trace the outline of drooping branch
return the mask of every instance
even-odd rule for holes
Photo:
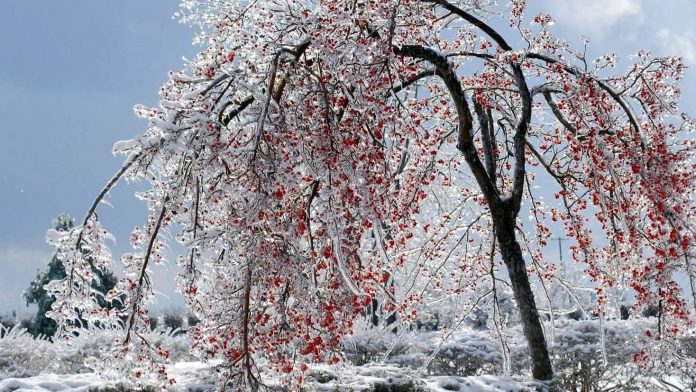
[[[161,202],[162,206],[155,226],[151,235],[149,241],[140,271],[137,285],[135,289],[137,297],[132,299],[132,304],[131,313],[129,316],[127,325],[126,337],[123,344],[126,345],[130,342],[131,334],[135,321],[136,314],[138,313],[140,306],[140,301],[142,296],[143,284],[147,278],[147,269],[154,244],[156,240],[166,212],[166,204],[168,200],[168,196],[165,196]]]
[[[436,69],[426,69],[410,79],[405,81],[399,85],[392,88],[392,93],[397,93],[407,88],[421,80],[427,77],[437,75]]]
[[[239,103],[239,106],[223,116],[224,108],[220,111],[220,117],[219,119],[220,123],[226,126],[230,123],[232,119],[238,115],[245,109],[253,103],[255,99],[254,96],[249,96]]]
[[[502,50],[507,51],[513,50],[512,48],[498,32],[490,26],[478,18],[445,0],[422,0],[423,2],[436,4],[441,6],[451,13],[460,17],[473,25],[485,33],[499,45]]]
[[[307,39],[297,46],[298,47],[294,50],[287,49],[284,51],[293,55],[293,61],[297,62],[300,58],[306,51],[310,45],[311,41]],[[274,101],[280,102],[286,86],[288,78],[284,77],[281,81],[273,96]]]
[[[547,103],[551,109],[553,114],[564,127],[570,132],[574,135],[578,134],[577,128],[567,120],[554,100],[550,92],[544,90],[543,95]]]
[[[625,101],[621,95],[605,82],[596,78],[591,78],[597,85],[609,94],[616,103],[620,106],[627,116],[629,122],[635,131],[640,137],[640,142],[641,148],[644,152],[646,148],[641,132],[641,128],[632,110]],[[570,66],[562,63],[556,59],[543,54],[530,52],[526,54],[527,57],[540,60],[552,64],[557,64],[561,66],[565,72],[567,72],[577,77],[588,76],[575,67]]]
[[[216,87],[221,83],[232,76],[226,73],[219,76],[214,80],[202,91],[200,93],[201,96],[205,96],[209,92]]]
[[[118,171],[112,177],[102,189],[98,196],[96,197],[82,222],[82,229],[79,234],[76,243],[76,249],[80,249],[80,246],[83,239],[83,234],[85,226],[95,213],[98,206],[106,195],[118,182],[121,178],[139,158],[143,155],[143,151],[131,155]]]
[[[550,175],[561,185],[563,180],[567,175],[565,174],[561,174],[557,173],[553,170],[551,166],[528,140],[527,146],[537,160],[547,172]]]
[[[312,184],[311,191],[307,201],[306,208],[306,214],[305,223],[308,232],[310,245],[310,251],[313,252],[315,251],[314,244],[314,238],[312,233],[311,222],[311,212],[312,204],[315,198],[319,195],[318,193],[320,182],[319,180],[315,180]]]
[[[250,337],[250,330],[249,328],[251,307],[250,309],[251,299],[252,271],[250,263],[247,263],[244,284],[243,306],[242,335],[242,353],[244,360],[244,373],[251,387],[255,390],[258,385],[258,381],[253,373],[253,361],[251,356]]]

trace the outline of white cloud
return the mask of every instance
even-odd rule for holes
[[[551,0],[547,2],[552,10],[552,16],[560,21],[589,29],[599,30],[616,24],[621,18],[629,16],[635,17],[643,15],[640,0]]]
[[[666,28],[658,30],[657,36],[663,49],[666,54],[678,56],[682,57],[687,64],[696,65],[696,39],[695,41],[696,34],[692,33],[676,32]]]

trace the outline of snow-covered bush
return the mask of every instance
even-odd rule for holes
[[[8,331],[16,327],[21,329],[32,330],[35,324],[35,318],[28,316],[18,317],[14,315],[0,315],[0,327],[3,327],[5,329],[0,329],[0,337],[4,335]]]
[[[371,328],[367,322],[360,320],[356,325],[355,332],[351,335],[343,338],[343,353],[349,361],[356,365],[361,365],[373,362],[383,362],[407,365],[416,364],[424,360],[423,355],[430,349],[430,345],[426,338],[434,332],[405,331],[399,334],[384,331],[379,328]]]
[[[184,326],[184,320],[183,315],[169,312],[163,315],[162,319],[164,327],[168,329],[180,331]]]
[[[17,327],[7,328],[0,326],[0,379],[15,377],[28,377],[43,371],[51,371],[57,365],[56,356],[57,353],[54,347],[48,341],[31,336],[26,329],[22,329]]]
[[[436,387],[440,390],[477,384],[500,379],[486,375],[504,373],[503,356],[494,335],[467,327],[453,332],[407,330],[397,334],[373,327],[366,320],[356,326],[356,333],[342,340],[344,360],[339,368],[313,364],[307,374],[306,382],[318,391],[351,390],[368,390],[380,388]],[[695,390],[696,376],[686,359],[696,357],[696,334],[691,330],[679,344],[683,349],[681,356],[669,357],[656,353],[660,360],[640,366],[633,360],[645,344],[646,331],[654,331],[657,326],[657,318],[606,321],[600,324],[600,320],[556,320],[555,325],[546,324],[549,340],[553,341],[552,352],[557,385],[564,391],[601,391],[609,389],[627,391],[673,391],[672,384],[683,390]],[[90,372],[89,363],[104,360],[103,351],[112,347],[123,331],[113,330],[81,335],[69,343],[59,341],[55,343],[35,338],[20,328],[0,329],[0,379],[29,377],[47,373],[66,374]],[[172,373],[184,377],[176,383],[209,381],[214,371],[210,364],[191,364],[188,352],[190,341],[187,335],[170,331],[166,333],[152,332],[148,339],[169,351]],[[512,374],[519,375],[514,379],[524,379],[528,368],[521,328],[514,327],[508,330]],[[268,379],[275,379],[273,371],[263,366]],[[194,372],[186,370],[193,366],[200,368]]]
[[[438,352],[429,360],[427,369],[429,374],[436,375],[447,375],[454,374],[464,376],[502,373],[503,358],[498,342],[492,339],[488,333],[474,330],[467,330],[455,334],[441,345]],[[441,338],[433,337],[431,341],[437,342]],[[432,344],[433,350],[437,349],[435,344]]]
[[[628,390],[696,390],[696,380],[693,375],[693,360],[696,355],[696,345],[688,333],[679,342],[683,356],[668,356],[658,351],[653,353],[655,360],[642,363],[638,360],[644,347],[654,341],[658,323],[657,318],[639,318],[627,320],[613,320],[602,323],[598,320],[561,320],[556,323],[555,336],[555,345],[552,352],[554,357],[555,373],[560,385],[568,390],[598,391],[611,389]],[[680,385],[679,389],[670,389],[669,384]]]
[[[9,329],[0,326],[0,379],[15,377],[28,377],[44,373],[68,374],[89,372],[96,362],[101,361],[104,352],[114,346],[116,341],[124,335],[122,330],[105,330],[93,329],[88,333],[84,333],[67,342],[59,341],[52,343],[42,337],[34,337],[24,329],[16,327]],[[191,342],[186,334],[179,334],[177,330],[169,330],[164,332],[151,332],[148,337],[154,346],[160,346],[169,353],[169,361],[173,363],[192,359],[188,353]]]
[[[696,376],[688,360],[696,357],[696,335],[687,333],[679,344],[683,351],[681,357],[666,358],[657,354],[658,361],[640,365],[633,361],[648,342],[646,332],[657,329],[657,318],[608,321],[560,319],[553,324],[545,323],[549,339],[553,341],[552,352],[554,368],[558,385],[565,390],[597,391],[615,388],[623,390],[669,390],[667,382],[685,388],[696,388]],[[396,334],[377,328],[371,328],[366,324],[358,324],[356,331],[351,337],[343,340],[344,352],[348,360],[357,365],[373,362],[420,370],[429,375],[446,375],[463,377],[504,373],[504,366],[501,345],[491,333],[466,327],[447,335],[447,331],[407,331]],[[529,367],[521,326],[514,326],[507,331],[512,374],[526,374]]]

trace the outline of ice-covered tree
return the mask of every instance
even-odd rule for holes
[[[654,57],[640,51],[622,73],[613,54],[592,59],[551,34],[552,17],[542,14],[526,18],[524,0],[499,5],[490,0],[341,0],[237,1],[185,0],[179,16],[201,29],[196,41],[205,48],[180,71],[172,72],[160,91],[160,104],[151,108],[136,106],[135,113],[149,123],[143,136],[115,144],[113,152],[127,156],[123,166],[107,184],[78,228],[52,237],[69,276],[49,285],[57,299],[52,314],[70,334],[76,314],[119,327],[124,316],[124,338],[109,365],[137,377],[154,372],[166,383],[166,353],[140,338],[148,323],[146,304],[152,299],[151,270],[164,259],[163,230],[170,229],[189,252],[178,257],[180,290],[201,322],[191,332],[194,352],[203,359],[220,359],[221,385],[255,388],[259,382],[258,365],[276,368],[290,385],[299,385],[309,362],[340,362],[339,341],[375,299],[386,314],[394,314],[404,323],[415,319],[424,301],[459,297],[462,315],[509,288],[516,303],[529,349],[532,376],[543,381],[552,378],[552,367],[529,279],[542,283],[557,279],[553,264],[545,262],[542,252],[555,226],[573,241],[572,256],[594,283],[599,315],[608,304],[610,289],[619,285],[635,291],[639,307],[661,302],[661,324],[646,344],[679,353],[675,338],[692,320],[677,274],[693,282],[694,169],[693,120],[679,111],[680,81],[685,68],[678,57]],[[89,299],[92,270],[78,249],[88,246],[95,266],[106,266],[112,257],[103,242],[109,235],[94,213],[99,202],[120,179],[148,180],[149,190],[137,194],[152,211],[145,223],[130,234],[134,252],[121,256],[127,274],[109,294],[126,297],[124,313],[106,312]],[[494,299],[489,321],[504,339],[502,310]],[[650,360],[646,350],[635,358],[638,362]]]
[[[38,272],[36,278],[31,282],[29,287],[24,293],[27,305],[36,304],[37,312],[32,324],[30,332],[35,335],[39,335],[47,337],[53,337],[57,329],[56,321],[46,316],[55,299],[45,291],[44,286],[54,280],[60,280],[66,278],[66,272],[62,262],[55,253],[45,269]],[[101,270],[93,269],[94,277],[91,284],[93,291],[92,296],[99,306],[105,308],[111,308],[115,306],[105,300],[105,294],[115,286],[117,279],[111,271],[107,269]],[[61,214],[54,221],[54,230],[58,232],[66,232],[74,228],[74,219],[66,214]],[[84,253],[85,260],[89,263],[89,254],[86,249]]]

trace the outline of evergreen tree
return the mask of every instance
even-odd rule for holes
[[[54,254],[46,269],[42,271],[38,271],[36,278],[31,282],[29,288],[23,293],[28,304],[36,304],[38,308],[35,320],[30,329],[31,333],[36,336],[43,335],[50,338],[55,334],[57,327],[57,323],[46,315],[55,300],[52,296],[48,295],[44,287],[48,283],[53,280],[59,280],[66,277],[65,269],[61,260]],[[116,303],[114,304],[107,302],[104,295],[116,285],[117,278],[111,271],[98,269],[93,267],[93,271],[96,277],[92,284],[95,294],[95,299],[100,306],[110,309],[115,307],[120,308],[120,304]],[[54,222],[54,228],[58,231],[70,231],[74,226],[74,218],[66,214],[60,214]],[[88,251],[84,250],[83,253],[88,258]]]

